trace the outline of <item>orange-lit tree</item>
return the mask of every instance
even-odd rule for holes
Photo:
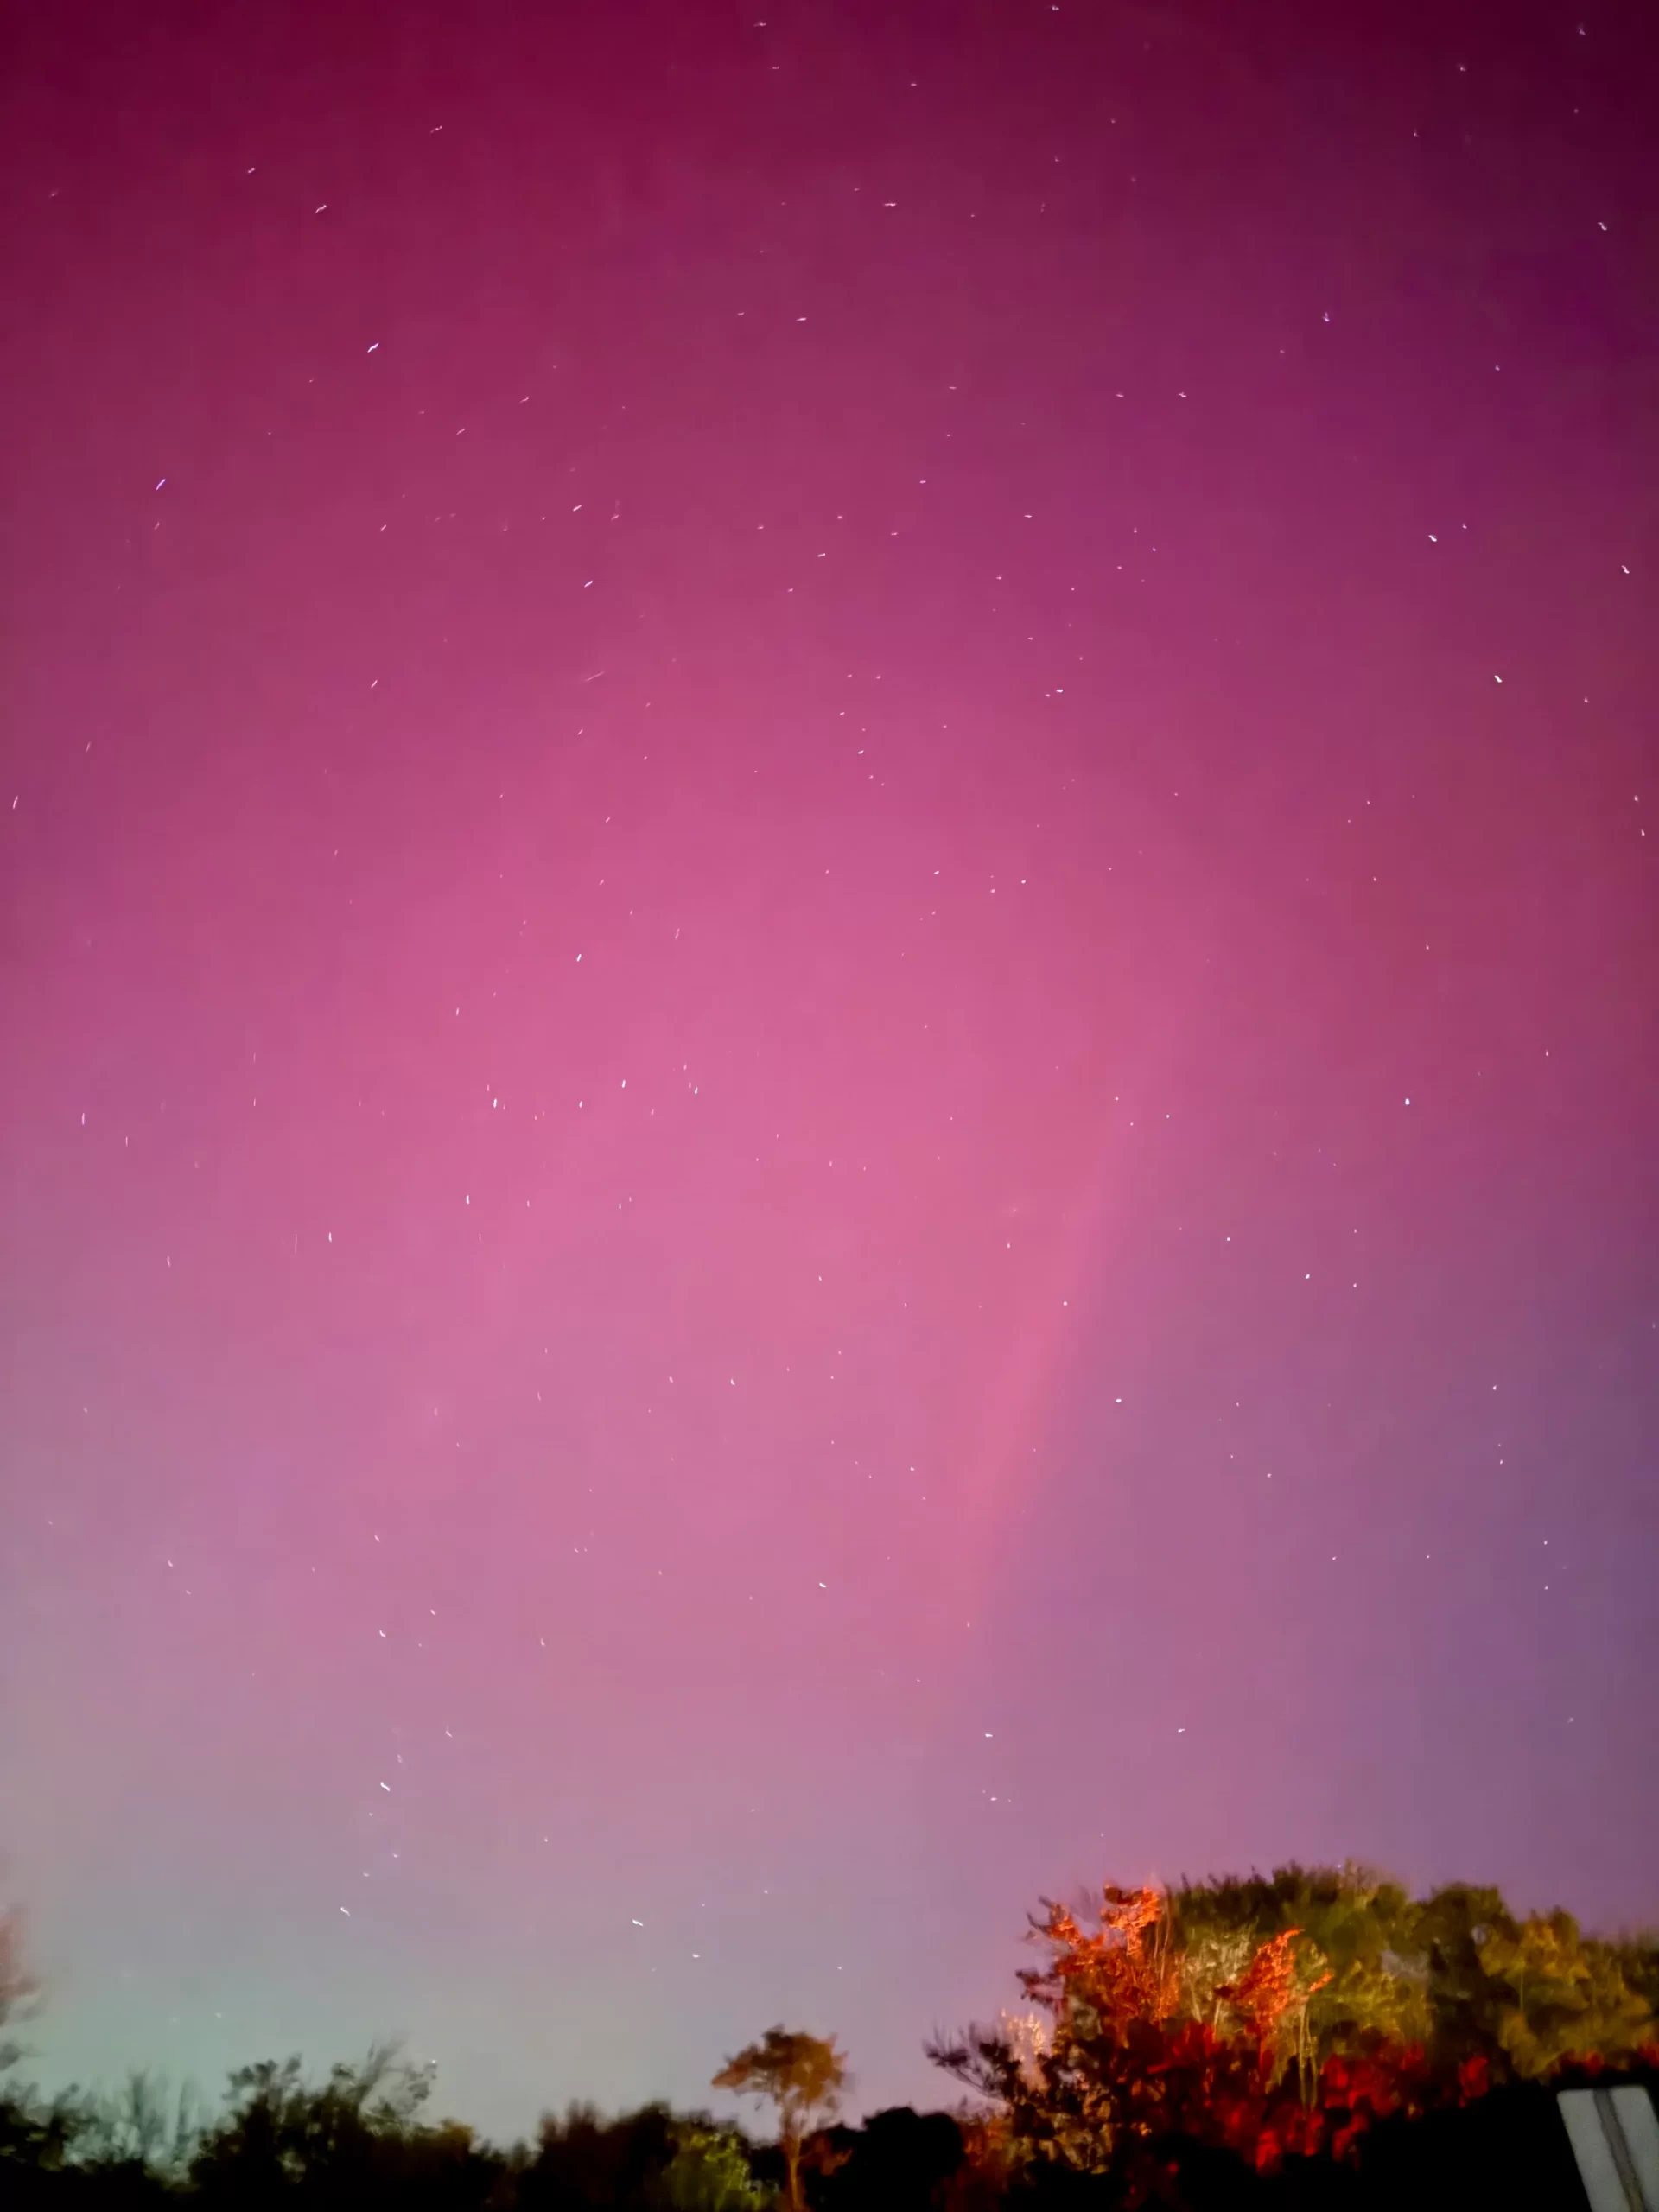
[[[1294,2061],[1298,2024],[1322,1979],[1300,1960],[1294,1929],[1249,1948],[1230,1980],[1211,1974],[1194,1986],[1193,1961],[1185,1955],[1161,1892],[1105,1889],[1096,1929],[1086,1930],[1070,1910],[1051,1902],[1031,1931],[1049,1950],[1046,1963],[1020,1976],[1033,2014],[931,2048],[934,2060],[1002,2107],[1011,2139],[1026,2161],[1123,2177],[1132,2202],[1151,2193],[1175,2142],[1228,2148],[1254,2159]],[[1236,1953],[1222,1948],[1214,1959],[1230,1964]]]
[[[844,2060],[833,2038],[820,2038],[802,2031],[788,2031],[780,2025],[769,2030],[762,2040],[742,2050],[714,2077],[711,2086],[741,2094],[753,2094],[774,2105],[778,2114],[779,2146],[786,2169],[785,2203],[791,2212],[802,2212],[801,2169],[810,2133],[834,2118],[848,2079]]]
[[[1421,1902],[1362,1868],[1304,1870],[1292,1866],[1265,1878],[1185,1885],[1176,1891],[1105,1889],[1094,1927],[1051,1902],[1030,1926],[1047,1960],[1021,1974],[1028,2012],[929,2047],[933,2060],[990,2100],[1013,2160],[1115,2175],[1130,2204],[1154,2197],[1188,2145],[1229,2152],[1263,2171],[1295,2154],[1347,2154],[1376,2119],[1475,2096],[1496,2079],[1539,2076],[1566,2063],[1637,2060],[1654,2040],[1654,1945],[1597,1943],[1562,1914],[1516,1921],[1495,1891],[1447,1888]]]

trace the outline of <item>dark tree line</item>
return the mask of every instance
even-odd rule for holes
[[[846,2066],[834,2042],[779,2027],[726,2063],[710,2086],[762,2099],[776,2121],[773,2141],[658,2103],[613,2118],[581,2106],[543,2119],[535,2141],[499,2147],[429,2112],[432,2077],[386,2046],[316,2081],[294,2059],[243,2068],[212,2113],[140,2072],[116,2095],[68,2091],[49,2100],[20,2084],[12,2027],[33,2000],[15,1918],[0,1918],[0,2206],[22,2212],[199,2207],[206,2212],[1041,2212],[1044,2207],[1322,2208],[1335,2212],[1491,2203],[1570,2207],[1583,2202],[1554,2096],[1563,2083],[1659,2081],[1659,1942],[1588,1938],[1565,1913],[1516,1916],[1496,1891],[1456,1885],[1419,1899],[1364,1870],[1290,1868],[1266,1876],[1133,1892],[1108,1888],[1088,1914],[1049,1904],[1030,1929],[1042,1961],[1022,1976],[1025,2009],[930,2046],[935,2062],[974,2092],[953,2112],[883,2111],[851,2127],[836,2120]]]

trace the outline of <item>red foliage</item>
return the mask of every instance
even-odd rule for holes
[[[1262,1943],[1237,1981],[1217,1991],[1230,2024],[1225,2030],[1198,2019],[1176,2020],[1180,1995],[1179,1966],[1166,1941],[1161,1897],[1144,1891],[1107,1891],[1100,1931],[1086,1935],[1071,1913],[1054,1906],[1037,1932],[1057,1953],[1045,1970],[1022,1975],[1027,1993],[1069,2025],[1071,2062],[1090,2084],[1088,2104],[1108,2127],[1130,2204],[1145,2203],[1162,2190],[1171,2139],[1183,2138],[1230,2151],[1262,2173],[1277,2170],[1287,2158],[1323,2154],[1351,2159],[1366,2129],[1393,2113],[1420,2114],[1433,2103],[1471,2101],[1490,2086],[1484,2058],[1465,2060],[1451,2083],[1435,2075],[1424,2048],[1374,2037],[1361,2053],[1327,2057],[1315,2074],[1290,2063],[1292,2031],[1309,1998],[1332,1977],[1306,1986],[1299,1980],[1294,1929]]]
[[[1275,2045],[1284,2021],[1300,1997],[1294,1945],[1301,1930],[1291,1928],[1261,1945],[1239,1981],[1218,1992],[1241,2017],[1246,2028],[1263,2051]]]
[[[1023,1972],[1020,1977],[1028,1994],[1058,2013],[1081,2002],[1097,2016],[1103,2034],[1126,2033],[1134,2024],[1168,2019],[1179,1998],[1179,1971],[1166,1951],[1147,1940],[1159,1932],[1165,1910],[1161,1895],[1152,1888],[1127,1892],[1109,1887],[1104,1891],[1099,1933],[1085,1934],[1070,1911],[1055,1904],[1037,1932],[1058,1954],[1045,1970]]]
[[[1318,1948],[1295,1927],[1257,1942],[1235,1920],[1176,1922],[1160,1891],[1105,1889],[1097,1927],[1086,1930],[1065,1908],[1052,1904],[1031,1932],[1050,1952],[1045,1965],[1020,1977],[1028,1999],[1048,2012],[1049,2023],[1018,2023],[935,2056],[1002,2107],[998,2129],[988,2132],[969,2163],[979,2180],[996,2180],[1029,2163],[1113,2174],[1126,2205],[1179,2201],[1183,2144],[1229,2152],[1264,2174],[1300,2158],[1355,2158],[1363,2134],[1381,2120],[1471,2103],[1511,2070],[1506,2046],[1489,2020],[1481,2028],[1491,2053],[1449,2063],[1445,2051],[1394,2039],[1382,2024],[1411,2016],[1396,2004],[1355,2005],[1379,2024],[1364,2031],[1347,2002],[1310,2012],[1311,2000],[1334,1980]],[[1603,2062],[1591,2055],[1557,2061],[1551,2072],[1594,2072]],[[1659,2047],[1650,2043],[1636,2056],[1637,2064],[1659,2068]],[[1181,1924],[1195,1930],[1190,1953],[1181,1949]],[[1338,2037],[1349,2048],[1320,2058]]]

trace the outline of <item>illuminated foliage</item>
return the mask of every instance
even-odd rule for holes
[[[1536,2078],[1566,2063],[1632,2061],[1655,2044],[1652,1946],[1586,1939],[1566,1913],[1516,1920],[1496,1891],[1453,1885],[1419,1902],[1368,1870],[1287,1867],[1268,1878],[1184,1885],[1174,1892],[1105,1888],[1095,1926],[1050,1902],[1030,1925],[1047,1959],[1020,1977],[1033,2011],[930,2048],[932,2058],[990,2101],[1012,2165],[1113,2174],[1130,2204],[1157,2196],[1182,2145],[1229,2152],[1265,2172],[1291,2156],[1349,2155],[1376,2120],[1466,2102],[1498,2080]]]
[[[766,2201],[765,2192],[753,2180],[744,2146],[728,2132],[687,2123],[676,2130],[676,2152],[652,2191],[656,2201],[669,2212],[760,2212]]]

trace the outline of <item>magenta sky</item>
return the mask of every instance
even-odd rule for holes
[[[1659,1395],[1653,386],[1659,283],[1648,10],[871,1],[55,9],[27,22],[3,92],[5,626],[0,1842],[53,2001],[35,2036],[48,2080],[149,2059],[198,2076],[298,2047],[319,2064],[397,2029],[439,2062],[442,2103],[500,2130],[571,2095],[696,2101],[725,2053],[776,2018],[842,2035],[866,2102],[939,2094],[924,2037],[1007,2000],[1025,1910],[1077,1884],[1356,1853],[1416,1881],[1482,1876],[1605,1925],[1659,1918],[1652,1529]]]

